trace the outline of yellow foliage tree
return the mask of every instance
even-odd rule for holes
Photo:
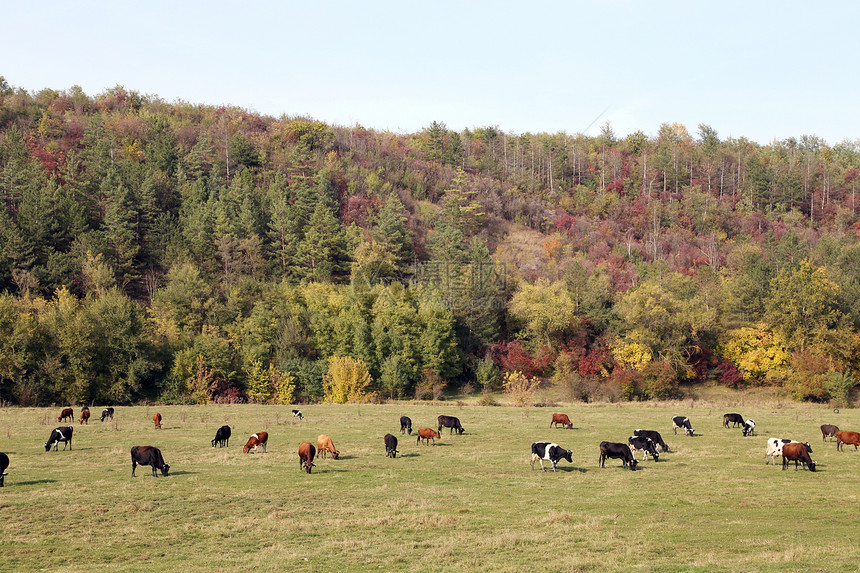
[[[734,362],[747,379],[757,379],[764,378],[770,372],[785,372],[790,362],[791,356],[786,349],[786,341],[778,334],[773,332],[762,322],[753,327],[744,327],[728,331],[719,342],[717,350],[718,354]]]
[[[362,402],[368,398],[367,388],[372,380],[366,365],[363,361],[343,356],[332,356],[329,360],[329,369],[323,380],[324,394],[324,401],[331,403]]]
[[[292,404],[294,400],[295,388],[295,381],[293,376],[288,372],[281,371],[273,365],[269,366],[269,377],[275,393],[274,400],[277,404]]]
[[[615,340],[610,347],[616,362],[623,367],[629,369],[641,370],[644,365],[649,363],[654,359],[653,354],[649,346],[640,341],[641,337],[639,331],[634,330],[626,336]]]
[[[528,377],[519,371],[510,371],[505,373],[503,380],[503,389],[505,393],[511,396],[515,405],[520,406],[524,406],[533,403],[533,397],[539,386],[540,380],[535,377]]]

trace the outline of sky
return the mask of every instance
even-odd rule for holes
[[[859,2],[637,1],[392,1],[150,1],[143,3],[50,0],[46,2],[5,2],[0,12],[0,73],[11,86],[34,92],[47,88],[63,91],[77,85],[92,97],[116,86],[172,102],[236,106],[271,116],[307,116],[335,125],[356,125],[399,133],[417,133],[437,120],[455,131],[493,126],[512,134],[544,132],[597,135],[607,122],[618,138],[637,131],[655,137],[662,123],[682,123],[695,138],[700,124],[711,125],[721,139],[743,137],[761,143],[813,134],[832,144],[860,139]]]

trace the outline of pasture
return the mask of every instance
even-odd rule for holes
[[[114,421],[98,422],[101,406],[93,407],[89,426],[76,423],[72,451],[44,452],[44,445],[62,408],[0,408],[0,449],[12,459],[5,486],[0,492],[0,570],[11,571],[394,571],[860,571],[858,528],[860,451],[836,452],[836,442],[822,443],[819,424],[832,423],[846,430],[860,430],[860,409],[833,413],[826,406],[726,407],[684,402],[648,404],[578,404],[545,408],[488,407],[452,402],[301,406],[306,420],[297,421],[286,406],[233,405],[117,407]],[[640,460],[637,472],[622,471],[619,460],[607,460],[605,469],[598,468],[598,443],[603,440],[625,442],[635,428],[658,430],[672,450],[657,462]],[[810,441],[818,473],[764,465],[765,441],[770,436]],[[436,446],[416,445],[416,437],[399,434],[399,416],[410,415],[414,427],[435,427],[437,414],[458,415],[466,431],[459,436],[444,429]],[[529,470],[531,442],[549,440],[573,450],[573,464],[561,461],[558,473]],[[297,446],[324,433],[332,437],[341,459],[317,459],[311,476],[299,470]],[[151,467],[139,467],[133,480],[129,450],[134,445],[157,445],[171,469],[169,477],[151,477]],[[723,429],[723,413],[737,411],[757,422],[756,435],[744,438],[740,429]],[[247,436],[260,430],[269,432],[268,453],[241,454]],[[696,436],[672,435],[671,416],[689,415]],[[210,442],[222,423],[233,427],[229,447],[212,449]],[[396,460],[385,457],[383,435],[396,434],[400,452]],[[548,428],[554,411],[569,414],[575,429]],[[156,430],[151,419],[156,410],[163,415],[163,429]]]

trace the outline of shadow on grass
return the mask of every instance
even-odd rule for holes
[[[58,480],[50,479],[42,479],[40,480],[34,480],[22,482],[10,482],[8,485],[14,484],[19,486],[34,485],[44,484],[51,483],[56,483]]]
[[[187,475],[195,475],[199,472],[185,471],[179,470],[181,471],[172,471],[170,472],[168,477]],[[161,476],[159,475],[159,477],[163,477]]]

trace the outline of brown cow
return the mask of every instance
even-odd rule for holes
[[[311,468],[316,465],[312,462],[316,453],[314,446],[308,442],[304,442],[300,444],[298,452],[299,458],[300,470],[304,467],[309,475],[311,472]]]
[[[85,406],[81,411],[80,419],[79,423],[82,424],[86,423],[88,426],[88,420],[90,417],[90,413],[89,408]]]
[[[816,463],[811,458],[805,444],[792,442],[782,445],[783,467],[784,471],[789,461],[795,461],[795,469],[797,472],[798,462],[804,463],[810,471],[815,472]]]
[[[836,431],[837,443],[837,449],[838,451],[842,450],[842,445],[844,444],[855,445],[855,452],[858,448],[858,445],[860,445],[860,433],[856,432],[846,431]]]
[[[329,451],[332,455],[333,459],[337,460],[339,456],[339,451],[335,447],[330,437],[326,435],[318,435],[317,449],[318,453],[322,455],[324,459]]]
[[[153,417],[153,421],[156,429],[161,429],[162,427],[162,417],[160,413],[156,413]]]
[[[263,450],[263,453],[266,453],[268,434],[267,432],[257,432],[259,433],[252,434],[243,448],[243,453],[248,453],[253,446],[254,452],[255,454],[258,446],[262,446]]]
[[[60,415],[57,420],[58,422],[68,420],[73,422],[74,416],[72,408],[66,408],[62,410]]]
[[[573,426],[569,418],[566,414],[553,414],[552,417],[551,428],[554,424],[556,426],[561,423],[564,428],[573,429]]]
[[[416,443],[420,444],[423,438],[428,445],[432,439],[435,446],[435,439],[441,439],[440,433],[436,431],[429,428],[419,428],[418,433],[418,438]]]

